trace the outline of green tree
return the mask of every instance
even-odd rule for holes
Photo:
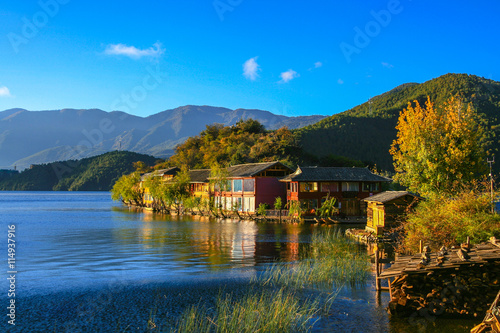
[[[152,207],[154,211],[160,211],[170,213],[172,202],[172,198],[169,196],[167,188],[167,183],[153,173],[144,181],[144,185],[148,190],[152,198]]]
[[[400,114],[397,126],[397,138],[391,146],[390,152],[393,157],[395,170],[395,180],[412,190],[426,196],[444,193],[452,194],[456,193],[473,180],[478,178],[485,170],[485,131],[480,117],[470,104],[465,106],[460,99],[451,97],[441,108],[435,108],[429,97],[423,107],[415,100],[415,107],[410,103]]]
[[[120,177],[113,187],[111,191],[113,201],[114,200],[121,200],[125,203],[139,206],[143,206],[143,198],[144,190],[140,186],[141,177],[138,172],[134,172],[134,173]]]
[[[210,186],[214,188],[214,192],[218,195],[218,200],[217,209],[222,213],[223,208],[222,203],[222,193],[225,191],[230,189],[231,183],[229,179],[228,180],[229,174],[227,169],[220,165],[216,163],[217,164],[213,164],[210,170],[210,175],[209,180]]]
[[[269,207],[269,205],[265,203],[260,203],[257,210],[257,214],[261,216],[266,216],[266,212]]]
[[[336,198],[327,196],[326,200],[322,203],[320,208],[317,211],[317,215],[321,216],[322,217],[328,217],[339,212],[339,210],[336,206]]]
[[[300,219],[302,215],[304,212],[299,201],[297,200],[291,200],[286,204],[288,205],[289,213],[288,212],[289,217],[294,218]]]
[[[282,198],[280,197],[276,197],[275,200],[274,205],[274,209],[277,210],[281,210],[282,208]]]
[[[172,181],[166,182],[166,192],[165,194],[178,214],[180,214],[183,203],[186,199],[190,197],[189,184],[190,186],[190,178],[188,170],[184,168],[179,172],[175,175]]]

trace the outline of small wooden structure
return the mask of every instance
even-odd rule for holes
[[[385,228],[386,229],[392,227],[397,224],[397,218],[403,214],[409,209],[415,206],[422,198],[407,191],[386,191],[381,193],[380,193],[364,199],[363,201],[367,202],[367,222],[366,229],[371,232],[373,232],[377,235],[382,235]]]

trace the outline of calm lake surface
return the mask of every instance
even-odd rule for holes
[[[260,271],[274,262],[291,262],[299,259],[299,255],[308,247],[311,235],[316,232],[323,232],[328,228],[309,225],[299,225],[210,220],[206,218],[178,218],[133,211],[111,200],[108,192],[0,192],[0,223],[1,233],[0,251],[3,255],[3,271],[0,286],[0,299],[4,313],[0,325],[0,331],[25,332],[144,332],[150,319],[159,324],[165,318],[174,317],[188,305],[216,297],[222,288],[227,291],[238,290]],[[389,300],[387,292],[377,298],[373,278],[366,287],[342,290],[331,309],[331,316],[318,322],[315,328],[316,332],[468,332],[476,321],[437,321],[433,318],[389,320],[385,308]],[[8,291],[7,236],[9,225],[15,225],[16,263],[15,285],[16,317],[15,326],[7,324]]]

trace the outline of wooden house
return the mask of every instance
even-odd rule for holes
[[[283,203],[286,198],[286,188],[284,184],[279,181],[279,179],[293,172],[293,170],[279,162],[269,162],[265,163],[254,163],[235,165],[227,168],[228,187],[221,192],[215,189],[215,206],[222,206],[223,209],[230,210],[237,205],[239,211],[252,213],[256,212],[258,207],[262,203],[267,203],[271,208],[277,196],[283,199]]]
[[[422,198],[406,191],[386,191],[364,199],[367,204],[367,224],[366,229],[375,233],[380,236],[385,229],[395,226],[398,221],[398,217],[402,216],[407,210],[415,206]]]
[[[195,197],[199,197],[205,199],[209,199],[213,193],[210,188],[209,179],[211,171],[210,169],[193,169],[189,170],[190,182],[190,191],[191,195]]]
[[[361,200],[380,192],[382,183],[391,181],[390,179],[374,174],[368,168],[348,167],[298,167],[295,172],[280,180],[287,184],[287,201],[295,200],[301,203],[302,208],[306,210],[306,215],[313,215],[316,211],[328,197],[335,197],[340,210],[340,214],[348,216],[357,216],[364,215],[365,205]]]

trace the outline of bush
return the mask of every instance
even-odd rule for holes
[[[409,214],[407,220],[404,224],[405,236],[403,243],[404,248],[413,252],[417,252],[419,247],[419,241],[422,240],[426,245],[430,245],[433,250],[436,250],[443,245],[448,247],[465,242],[469,235],[471,243],[477,244],[488,240],[491,236],[500,237],[500,215],[491,212],[491,198],[489,193],[479,193],[475,191],[463,192],[454,197],[439,196],[428,200],[419,204],[415,211]]]
[[[257,214],[261,216],[265,216],[266,214],[266,210],[269,209],[269,205],[266,203],[260,203],[257,210]]]

